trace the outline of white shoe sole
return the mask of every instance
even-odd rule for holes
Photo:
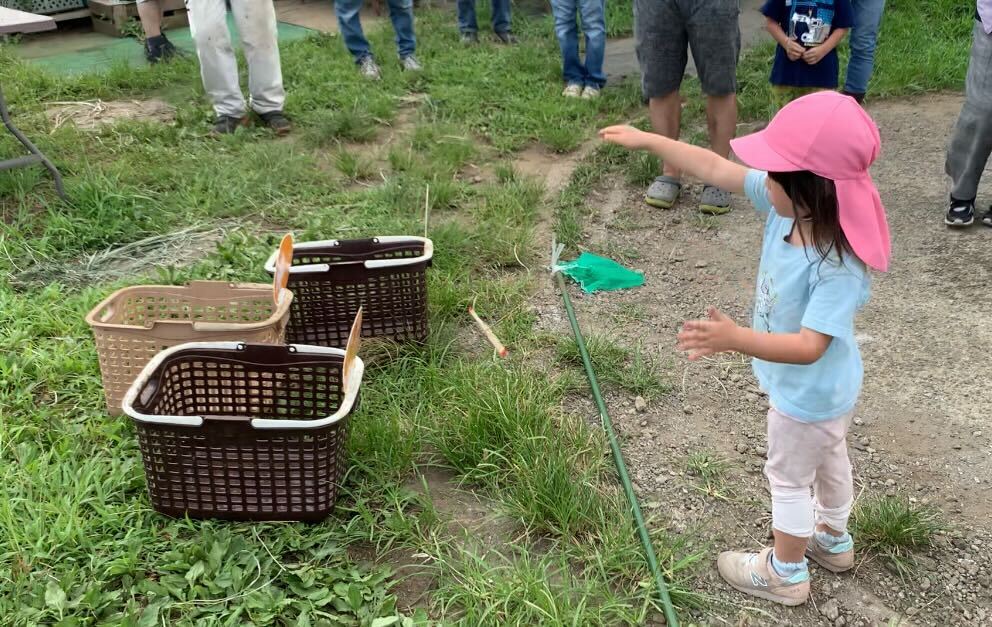
[[[961,228],[970,226],[974,224],[974,218],[973,218],[966,222],[958,221],[952,221],[945,217],[944,224],[951,227]]]
[[[807,602],[808,598],[800,599],[796,599],[777,595],[773,593],[763,591],[758,589],[738,586],[728,581],[727,583],[740,592],[791,607],[803,605]]]

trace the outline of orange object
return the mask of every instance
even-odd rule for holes
[[[277,253],[275,261],[275,267],[273,285],[273,292],[274,302],[278,304],[282,290],[286,288],[289,278],[293,255],[293,234],[287,233],[282,240]]]
[[[474,304],[469,306],[468,311],[482,332],[488,340],[494,347],[499,357],[504,358],[508,356],[508,351],[496,336],[491,329],[491,328],[475,313]]]
[[[361,334],[363,315],[362,307],[359,307],[347,341],[344,359],[342,369],[342,376],[344,383],[343,387],[346,392],[350,389],[349,384],[357,355],[361,345]]]

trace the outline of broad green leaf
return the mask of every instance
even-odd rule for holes
[[[65,593],[56,581],[50,580],[46,586],[45,597],[45,602],[47,607],[57,610],[61,613],[65,608],[67,597]]]
[[[186,572],[185,578],[188,582],[192,584],[205,572],[206,566],[203,561],[198,561]]]
[[[157,627],[159,623],[159,614],[161,609],[164,605],[166,601],[157,601],[144,608],[138,621],[136,627]]]
[[[393,616],[391,617],[387,617],[377,618],[372,621],[371,627],[389,627],[396,624],[400,620],[398,616]]]

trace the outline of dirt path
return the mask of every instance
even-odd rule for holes
[[[816,569],[812,604],[792,610],[752,601],[727,590],[712,568],[704,567],[696,587],[717,600],[704,620],[713,624],[875,625],[896,617],[922,625],[977,625],[992,622],[992,517],[992,420],[981,384],[992,348],[990,273],[992,269],[992,230],[979,227],[963,233],[946,231],[940,221],[946,192],[943,174],[943,145],[962,101],[958,96],[944,95],[876,105],[871,108],[883,135],[883,155],[873,171],[888,211],[894,245],[893,271],[876,278],[873,297],[857,323],[867,372],[864,391],[850,440],[858,487],[871,494],[903,492],[916,502],[939,506],[952,528],[923,559],[917,579],[904,582],[877,561],[863,561],[854,574],[837,577]],[[606,332],[631,344],[640,343],[660,360],[674,391],[639,414],[631,397],[610,393],[609,400],[641,498],[658,517],[656,524],[703,535],[708,563],[724,548],[754,548],[764,543],[769,532],[770,505],[761,468],[765,451],[764,414],[768,401],[759,393],[746,361],[729,357],[690,366],[674,349],[674,334],[684,319],[699,316],[708,304],[716,305],[742,323],[749,321],[762,220],[739,198],[734,213],[718,219],[701,219],[694,209],[699,186],[693,186],[673,212],[646,210],[641,201],[642,191],[614,181],[587,199],[596,214],[586,241],[646,273],[647,284],[639,290],[589,297],[573,292],[584,333]],[[686,456],[704,451],[728,461],[732,471],[718,497],[702,492],[685,472]],[[543,328],[568,334],[558,298],[548,286],[538,297],[536,309]],[[585,408],[591,420],[598,420],[590,403]]]

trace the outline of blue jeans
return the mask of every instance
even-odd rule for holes
[[[885,3],[885,0],[852,0],[854,26],[850,34],[850,58],[847,70],[844,91],[853,94],[862,94],[866,93],[873,69],[876,43]]]
[[[458,24],[461,33],[478,33],[478,27],[476,15],[476,0],[458,0],[457,4]],[[506,33],[510,31],[511,10],[510,5],[510,0],[492,0],[492,25],[494,33]]]
[[[605,0],[551,0],[555,24],[555,33],[559,41],[563,62],[563,74],[565,83],[601,88],[607,83],[603,69],[606,41],[605,12]],[[582,30],[585,36],[585,63],[580,58],[578,32],[576,21],[577,14],[581,20]]]
[[[334,5],[341,32],[346,45],[357,63],[372,55],[369,43],[364,34],[360,19],[360,13],[364,0],[335,0]],[[416,46],[416,41],[414,31],[413,0],[388,0],[390,16],[396,35],[396,42],[400,58],[405,58],[414,54]]]

